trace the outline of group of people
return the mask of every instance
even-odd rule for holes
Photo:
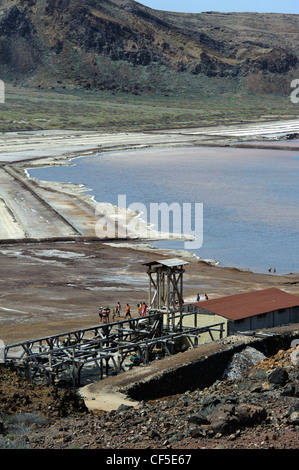
[[[198,303],[201,299],[201,297],[199,293],[197,295],[197,301]],[[205,300],[209,300],[209,298],[207,294],[205,294],[204,298]]]
[[[141,303],[141,301],[138,305],[137,303],[138,312],[140,316],[145,316],[147,311],[147,306],[145,302]]]
[[[110,321],[110,314],[111,312],[109,306],[105,307],[107,308],[100,307],[99,310],[100,323],[109,323]],[[117,303],[116,307],[112,309],[112,321],[114,322],[116,318],[120,318],[122,309],[120,302],[117,302]],[[147,311],[147,306],[145,302],[141,302],[137,304],[137,306],[138,312],[140,316],[145,316]],[[132,318],[130,305],[127,302],[125,310],[125,318]]]

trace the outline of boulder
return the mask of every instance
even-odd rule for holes
[[[271,371],[268,376],[268,379],[269,383],[274,384],[280,386],[284,386],[288,380],[289,379],[288,374],[285,368],[281,367],[277,367]]]
[[[199,413],[193,415],[188,418],[188,422],[192,424],[198,425],[199,426],[203,424],[208,424],[209,422],[209,420],[205,417],[203,413],[199,412]]]
[[[238,420],[236,416],[232,416],[231,414],[224,411],[217,411],[208,416],[209,422],[210,420],[210,425],[215,434],[220,433],[226,435],[226,434],[230,434],[238,428],[238,424],[239,424]]]
[[[251,426],[262,423],[267,417],[267,412],[264,407],[256,405],[243,403],[237,406],[235,411],[241,426]]]
[[[299,412],[297,411],[295,411],[291,413],[288,420],[289,424],[295,425],[299,425]]]
[[[216,395],[212,394],[204,397],[203,398],[201,402],[202,406],[207,408],[209,407],[213,407],[217,406],[220,402],[220,400]]]

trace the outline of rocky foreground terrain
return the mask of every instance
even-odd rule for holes
[[[89,412],[82,400],[70,390],[29,383],[15,373],[4,368],[0,369],[0,448],[53,449],[231,449],[298,449],[299,411],[299,370],[296,350],[293,348],[286,351],[280,350],[275,356],[265,358],[248,368],[244,360],[236,378],[232,376],[216,382],[210,387],[200,390],[188,391],[183,394],[166,397],[150,402],[142,402],[136,407],[121,406],[118,410],[107,412]],[[234,358],[231,364],[231,372],[234,367]]]

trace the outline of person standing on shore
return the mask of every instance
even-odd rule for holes
[[[100,323],[102,323],[103,318],[103,314],[102,311],[103,313],[103,308],[101,307],[100,306],[99,311]]]
[[[103,319],[103,323],[109,323],[110,313],[110,309],[108,305],[104,310],[103,308],[102,315]]]
[[[120,301],[119,303],[118,301],[116,308],[116,313],[117,317],[120,317],[121,307]]]
[[[147,305],[146,306],[145,302],[143,302],[142,312],[142,316],[145,316],[146,315]]]

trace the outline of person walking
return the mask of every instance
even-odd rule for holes
[[[145,316],[146,315],[147,305],[146,306],[145,302],[143,302],[142,312],[142,316]]]
[[[124,316],[132,318],[131,315],[130,310],[130,306],[127,302],[126,309],[126,315]]]

